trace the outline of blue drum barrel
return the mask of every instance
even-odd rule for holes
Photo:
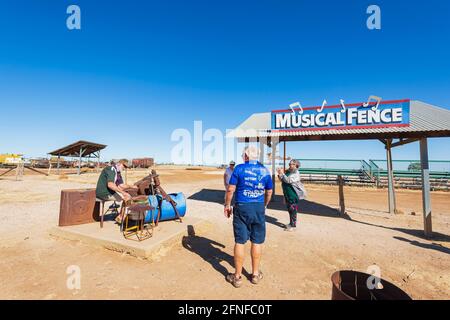
[[[153,221],[156,221],[158,212],[159,203],[159,199],[154,195],[150,195],[148,198],[149,205],[155,208],[152,210],[147,211],[146,214],[145,218],[144,223],[149,223]]]
[[[146,217],[145,219],[145,223],[148,223],[152,221],[156,221],[158,213],[158,207],[161,206],[161,215],[159,221],[171,220],[178,218],[173,207],[169,201],[163,199],[161,195],[149,195],[149,205],[155,207],[155,209],[147,211]],[[180,192],[181,193],[175,193],[169,194],[171,198],[175,201],[178,212],[181,217],[184,217],[186,213],[186,200],[184,194]]]

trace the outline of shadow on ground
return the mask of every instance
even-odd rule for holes
[[[337,209],[321,204],[314,202],[306,200],[301,200],[299,206],[299,214],[307,214],[314,215],[331,217],[335,218],[340,217],[339,212]],[[188,199],[223,204],[224,202],[225,190],[203,189],[198,192],[190,196]],[[286,211],[287,215],[287,210],[286,206],[283,202],[283,196],[279,195],[275,195],[273,201],[269,204],[268,208],[275,210]],[[285,224],[278,221],[278,219],[270,215],[266,215],[266,222],[281,228],[285,229]]]
[[[232,256],[221,250],[226,246],[222,244],[210,239],[196,235],[194,228],[191,224],[187,226],[188,236],[182,237],[182,244],[184,248],[200,256],[204,260],[210,264],[214,269],[220,273],[225,277],[230,273],[226,267],[220,263],[225,262],[231,267],[230,271],[234,266],[234,260]],[[250,278],[250,274],[244,268],[242,273],[245,277]]]
[[[426,240],[432,240],[444,242],[450,242],[450,236],[448,235],[437,232],[433,232],[433,237],[431,238],[426,237],[423,230],[419,229],[409,229],[396,227],[392,227],[360,221],[353,219],[349,216],[346,214],[342,217],[352,222],[358,223],[370,226],[382,228],[400,232],[419,238]],[[397,240],[397,237],[393,237],[396,238]],[[400,238],[403,239],[405,238]]]
[[[352,219],[348,214],[340,216],[338,209],[334,208],[318,203],[306,200],[301,200],[299,207],[299,214],[306,214],[331,217],[337,218],[341,217],[350,221],[376,227],[398,231],[409,235],[428,240],[424,235],[423,230],[415,229],[410,229],[391,227],[364,222]],[[202,189],[202,190],[190,196],[189,199],[223,204],[224,202],[225,191],[212,189]],[[273,202],[269,203],[269,209],[278,210],[287,212],[286,206],[283,202],[283,196],[279,195],[276,195]],[[450,236],[434,231],[432,239],[436,241],[450,242]],[[266,216],[266,221],[281,228],[285,227],[284,223],[279,222],[277,218],[267,215]]]
[[[429,244],[420,242],[418,241],[408,239],[401,237],[394,236],[393,238],[394,238],[401,241],[408,242],[412,245],[427,249],[434,250],[448,254],[450,254],[450,248],[448,248],[440,244],[434,243]]]
[[[307,214],[323,216],[335,217],[339,217],[339,212],[337,209],[318,203],[306,200],[301,200],[299,207],[299,213],[303,214]],[[207,189],[202,189],[202,190],[190,196],[188,199],[223,204],[224,202],[225,191],[221,190]],[[267,208],[275,210],[288,211],[283,201],[283,196],[277,194]]]
[[[220,204],[224,204],[225,191],[221,190],[207,189],[203,189],[198,192],[188,197],[188,199],[202,201],[216,203]]]

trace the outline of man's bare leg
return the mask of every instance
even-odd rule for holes
[[[259,267],[261,258],[262,250],[262,245],[260,244],[256,244],[252,243],[251,245],[251,249],[252,267],[252,275],[258,275],[259,273]]]
[[[244,256],[245,254],[244,250],[246,245],[235,243],[234,250],[234,256],[235,272],[235,276],[236,278],[240,278],[241,277],[244,260]]]

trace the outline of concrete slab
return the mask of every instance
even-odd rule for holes
[[[77,240],[92,246],[101,247],[111,250],[123,253],[127,253],[133,256],[151,260],[157,260],[159,256],[163,255],[175,245],[181,245],[181,241],[182,237],[188,235],[188,226],[193,226],[196,233],[200,233],[204,230],[209,227],[209,223],[201,219],[187,216],[183,218],[183,223],[175,221],[161,221],[158,226],[154,228],[152,237],[139,242],[135,240],[125,239],[120,230],[119,226],[112,221],[105,221],[102,229],[99,223],[94,223],[72,226],[58,227],[53,227],[50,231],[51,236],[68,240]]]

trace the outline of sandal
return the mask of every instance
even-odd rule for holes
[[[258,284],[263,278],[263,274],[260,270],[258,274],[259,275],[252,275],[251,278],[251,282],[254,284]]]
[[[233,274],[231,273],[226,276],[226,280],[231,283],[234,287],[239,288],[242,284],[242,276],[239,278],[235,278],[237,277]]]

